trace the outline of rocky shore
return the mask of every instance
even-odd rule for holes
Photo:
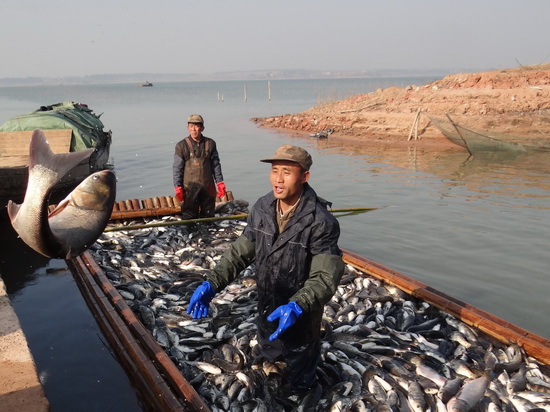
[[[329,138],[356,143],[399,146],[435,147],[440,150],[461,148],[450,142],[430,119],[444,119],[449,115],[454,122],[477,131],[502,134],[519,143],[534,144],[547,144],[550,140],[550,63],[541,65],[475,73],[453,74],[431,83],[419,86],[413,85],[403,88],[393,87],[316,106],[302,113],[277,115],[273,117],[251,119],[260,126],[310,135],[327,130],[332,131]]]

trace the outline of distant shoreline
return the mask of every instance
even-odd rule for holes
[[[140,84],[147,80],[153,83],[195,81],[238,81],[281,80],[330,79],[384,78],[419,77],[439,77],[458,72],[454,69],[398,70],[394,69],[379,70],[331,71],[303,70],[266,70],[239,72],[228,72],[207,74],[147,73],[119,74],[101,74],[82,76],[45,77],[10,77],[0,78],[0,87],[69,85],[104,84]],[[464,73],[477,71],[475,69],[457,71]]]
[[[512,143],[538,147],[547,146],[550,139],[550,63],[541,65],[525,66],[501,70],[464,74],[460,72],[421,86],[392,87],[365,94],[360,94],[341,100],[320,104],[301,113],[282,114],[269,117],[251,119],[260,126],[309,136],[330,129],[332,133],[330,139],[361,144],[373,144],[397,147],[450,148],[462,148],[448,139],[433,119],[444,119],[450,116],[458,124],[487,136],[494,136]],[[416,139],[411,137],[416,127]]]

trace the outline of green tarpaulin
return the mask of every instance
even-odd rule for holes
[[[111,133],[103,131],[104,126],[100,119],[87,105],[73,102],[64,102],[41,107],[37,110],[28,114],[20,115],[12,118],[0,126],[0,132],[19,131],[27,131],[37,129],[49,130],[54,129],[73,129],[73,134],[70,150],[75,151],[93,147],[99,149],[110,145]]]

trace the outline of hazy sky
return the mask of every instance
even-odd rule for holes
[[[386,69],[476,69],[504,68],[550,62],[550,0],[378,0],[293,0],[266,1],[262,0],[162,0],[150,1],[128,0],[46,0],[2,0],[0,6],[0,77],[56,76],[131,73],[212,73],[229,71],[276,69],[353,70]]]

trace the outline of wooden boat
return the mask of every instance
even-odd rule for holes
[[[144,326],[139,321],[113,286],[88,251],[68,263],[83,294],[100,325],[127,369],[146,398],[146,402],[153,410],[166,411],[210,411],[209,407],[179,371]],[[405,275],[366,258],[344,250],[343,258],[346,263],[356,269],[361,275],[374,277],[453,316],[474,328],[482,335],[488,336],[505,344],[516,343],[529,355],[545,365],[550,365],[550,341],[464,302],[449,296]],[[138,214],[147,217],[156,215],[162,210],[170,207],[157,207],[154,212],[150,209],[133,208],[136,202],[118,202],[119,206],[123,204],[129,210],[113,212],[113,219],[135,219]],[[140,205],[155,203],[161,204],[160,200],[145,199]]]
[[[143,200],[133,199],[115,202],[111,216],[111,220],[134,219],[163,216],[174,215],[181,213],[181,207],[180,203],[175,196],[159,196],[161,197],[147,198]],[[234,200],[233,193],[229,190],[223,198],[216,197],[216,204],[218,209],[225,202]]]
[[[23,199],[27,187],[28,173],[29,144],[32,131],[38,128],[43,130],[54,153],[65,153],[81,150],[92,147],[96,149],[88,159],[82,162],[70,171],[56,186],[52,195],[52,200],[59,199],[91,173],[107,168],[110,151],[112,133],[103,131],[103,124],[99,119],[86,105],[71,102],[67,102],[49,106],[45,106],[34,112],[12,118],[0,126],[0,206],[4,206],[9,199],[20,203]]]

